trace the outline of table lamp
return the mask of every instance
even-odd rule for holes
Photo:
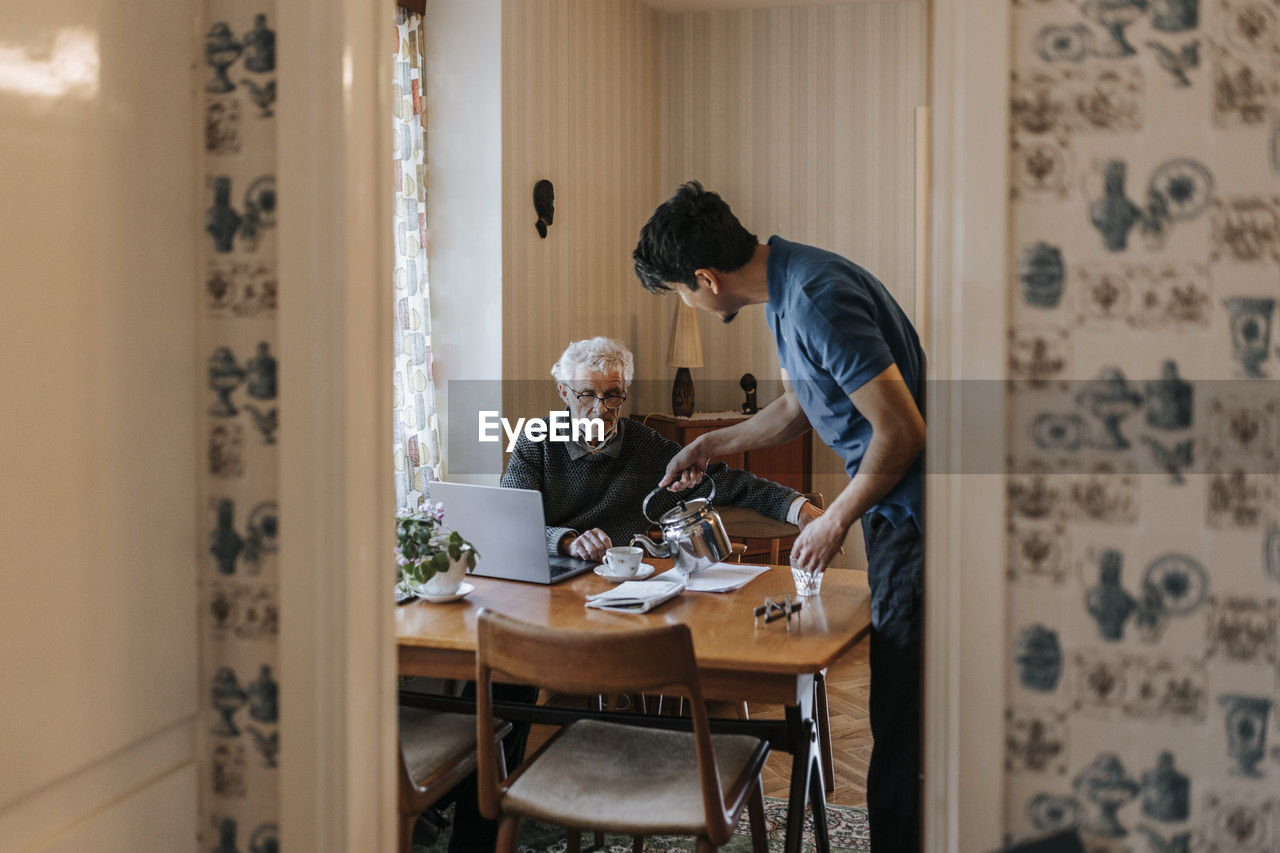
[[[689,417],[694,411],[694,391],[689,368],[703,366],[701,343],[695,309],[679,301],[674,314],[666,365],[677,368],[672,391],[672,411],[675,416]]]

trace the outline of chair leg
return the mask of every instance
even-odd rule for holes
[[[399,847],[400,853],[412,853],[412,843],[413,829],[418,817],[418,814],[406,815],[401,814],[399,824]]]
[[[597,850],[603,847],[605,842],[605,833],[601,831],[596,831],[594,834],[594,845]]]
[[[815,675],[814,688],[814,713],[818,727],[819,753],[823,768],[825,793],[830,796],[835,791],[834,775],[833,750],[829,716],[827,689],[825,679],[826,671],[824,670]]]
[[[644,835],[634,835],[632,838],[632,853],[642,853],[644,845]]]
[[[576,829],[567,829],[567,844],[566,853],[581,853],[581,838],[582,834],[580,830]]]
[[[717,849],[715,845],[711,843],[710,839],[704,836],[698,836],[696,840],[696,853],[713,853]]]
[[[748,798],[747,804],[752,836],[753,853],[768,853],[768,845],[767,828],[765,820],[764,802],[761,777],[757,776],[753,792]]]
[[[515,853],[521,819],[519,815],[502,815],[495,848],[496,853]]]

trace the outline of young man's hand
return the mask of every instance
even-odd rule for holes
[[[667,487],[669,491],[675,492],[690,488],[701,481],[712,459],[712,455],[707,449],[703,436],[699,436],[687,445],[671,459],[659,485]]]
[[[848,531],[848,526],[841,523],[833,514],[822,514],[803,525],[790,550],[790,563],[794,566],[813,572],[824,570],[841,548]]]

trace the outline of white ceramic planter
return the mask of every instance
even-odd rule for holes
[[[466,570],[466,563],[464,558],[459,560],[452,560],[448,570],[442,573],[438,572],[434,575],[419,588],[429,596],[438,596],[451,595],[457,592],[463,580]]]

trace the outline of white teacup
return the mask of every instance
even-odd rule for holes
[[[639,570],[643,553],[641,548],[630,546],[620,546],[607,549],[604,556],[605,572],[613,576],[624,577],[634,576]]]

